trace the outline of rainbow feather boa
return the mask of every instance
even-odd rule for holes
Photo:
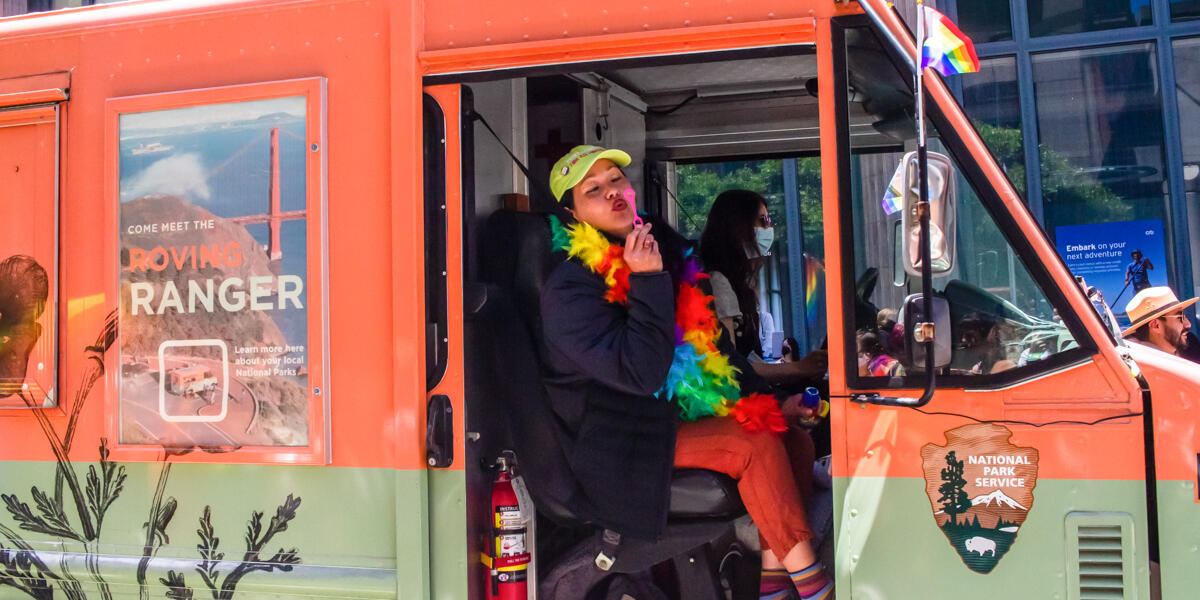
[[[676,345],[672,364],[660,394],[669,400],[677,400],[681,419],[692,421],[705,417],[731,415],[749,431],[785,431],[786,424],[773,395],[755,394],[742,398],[737,376],[740,372],[715,345],[722,331],[712,308],[713,299],[699,288],[698,282],[708,276],[702,272],[694,257],[688,255],[676,294]],[[566,227],[555,216],[550,216],[552,243],[602,277],[609,288],[604,297],[610,302],[626,305],[631,271],[623,260],[624,246],[612,243],[592,225],[580,222]]]

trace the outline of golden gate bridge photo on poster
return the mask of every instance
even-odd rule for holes
[[[303,446],[309,444],[307,285],[306,106],[303,95],[122,114],[119,121],[120,367],[119,442],[184,447]]]

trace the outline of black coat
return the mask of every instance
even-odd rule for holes
[[[608,289],[602,278],[574,259],[558,265],[541,291],[546,391],[552,407],[573,437],[563,450],[583,497],[570,500],[567,507],[599,524],[622,534],[645,539],[659,539],[666,525],[678,408],[676,403],[656,396],[668,374],[675,348],[674,285],[668,272],[631,275],[627,306],[609,302],[603,297]],[[743,358],[734,352],[728,335],[722,335],[718,346],[740,370],[743,395],[766,388]]]
[[[598,524],[630,536],[656,540],[665,528],[670,477],[675,441],[676,404],[654,397],[666,378],[673,357],[675,336],[673,287],[669,273],[631,274],[628,307],[606,301],[604,280],[573,259],[557,266],[543,289],[541,300],[546,373],[545,386],[552,406],[574,438],[565,449],[567,460],[585,498],[576,498],[568,508],[586,513]]]

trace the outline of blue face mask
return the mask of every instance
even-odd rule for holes
[[[769,227],[763,228],[755,227],[755,237],[758,251],[760,256],[766,256],[770,255],[770,249],[774,241],[774,227]]]

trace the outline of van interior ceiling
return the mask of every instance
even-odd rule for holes
[[[473,75],[463,91],[464,114],[475,113],[485,120],[489,128],[464,118],[464,204],[468,290],[471,296],[485,296],[481,266],[489,261],[484,223],[498,209],[546,211],[553,205],[545,184],[551,164],[577,144],[593,144],[627,151],[634,160],[625,173],[639,187],[638,208],[676,223],[676,164],[690,162],[816,156],[820,146],[817,67],[815,47],[799,45],[769,49],[586,64],[575,70],[562,66],[521,73],[523,77],[501,72],[488,81]],[[847,53],[850,134],[854,148],[900,149],[912,136],[911,91],[890,63],[877,38],[865,30],[848,30]],[[471,332],[492,329],[487,316],[468,311],[466,429],[468,433],[467,464],[487,466],[512,443],[503,407],[490,400],[495,373],[472,378],[473,345],[488,342],[471,339]],[[492,475],[486,468],[467,469],[469,539],[485,539],[489,527],[488,498]],[[533,181],[528,180],[509,152],[524,160]]]
[[[657,210],[673,222],[672,211],[661,188],[674,191],[673,164],[686,162],[814,155],[819,151],[818,85],[815,50],[810,46],[790,46],[762,51],[746,51],[683,57],[590,64],[578,71],[534,72],[530,76],[468,83],[474,111],[486,119],[509,149],[524,159],[538,186],[554,161],[578,143],[625,149],[634,159],[626,174],[642,186],[647,210]],[[849,122],[853,148],[898,148],[913,137],[912,93],[891,64],[876,37],[865,29],[847,30]],[[474,214],[477,221],[504,204],[504,194],[533,194],[524,176],[491,134],[481,127],[474,129]]]

